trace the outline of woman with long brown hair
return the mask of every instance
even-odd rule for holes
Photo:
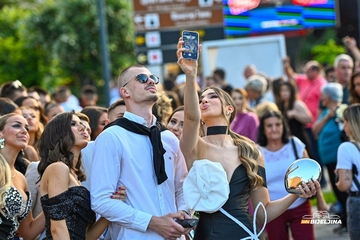
[[[196,89],[196,83],[198,61],[184,59],[182,53],[188,50],[182,47],[184,41],[180,38],[177,45],[178,64],[186,75],[184,102],[185,112],[183,135],[179,142],[189,170],[201,159],[206,159],[211,163],[222,166],[226,174],[226,178],[230,189],[227,201],[223,205],[221,209],[211,213],[200,212],[200,218],[195,235],[195,239],[235,239],[251,237],[256,240],[260,235],[253,226],[250,214],[248,212],[248,201],[250,197],[253,208],[263,204],[265,209],[261,209],[254,214],[261,225],[265,220],[271,221],[287,209],[299,196],[291,194],[275,202],[270,202],[269,196],[266,186],[264,164],[263,159],[255,143],[245,137],[239,135],[230,130],[229,126],[235,115],[235,106],[229,94],[217,87],[211,87],[204,90],[199,99]],[[308,186],[304,184],[300,186],[301,193],[300,197],[306,198],[314,195],[320,186],[316,180]],[[203,138],[199,134],[201,122],[206,133]],[[204,192],[211,192],[211,189],[204,188]]]
[[[102,233],[108,225],[108,221],[102,217],[95,223],[95,213],[91,210],[90,201],[90,192],[80,184],[86,177],[82,169],[81,151],[88,143],[88,134],[85,127],[79,118],[72,112],[65,112],[57,115],[51,120],[45,128],[39,143],[39,148],[40,162],[38,168],[41,182],[40,186],[41,202],[46,220],[45,226],[46,232],[46,239],[97,239]]]
[[[34,239],[44,228],[44,217],[41,213],[34,221],[32,214],[31,207],[31,200],[27,182],[23,174],[15,169],[15,163],[18,153],[27,146],[29,138],[28,129],[28,123],[24,117],[15,113],[11,113],[0,117],[0,159],[1,164],[0,171],[2,171],[0,179],[0,204],[1,208],[0,213],[0,239],[13,239],[17,232],[25,239]]]

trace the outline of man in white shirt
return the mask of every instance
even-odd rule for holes
[[[166,130],[157,134],[161,139],[159,148],[153,147],[153,138],[146,135],[138,134],[134,132],[116,124],[106,128],[96,139],[94,149],[91,179],[91,201],[93,210],[110,221],[109,232],[111,239],[151,240],[162,239],[175,239],[186,233],[191,229],[185,229],[174,221],[174,219],[184,219],[187,215],[188,208],[183,198],[182,181],[187,173],[186,165],[180,150],[178,139],[170,131]],[[135,65],[124,70],[120,75],[119,80],[120,92],[126,104],[126,111],[123,118],[115,121],[126,121],[130,125],[135,125],[150,132],[156,124],[156,119],[152,112],[152,107],[157,99],[157,90],[156,85],[160,80],[143,66]],[[127,198],[125,202],[110,198],[121,186],[126,186]]]

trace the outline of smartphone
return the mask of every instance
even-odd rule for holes
[[[175,221],[183,227],[186,228],[192,228],[196,226],[198,224],[199,220],[200,219],[194,218],[190,218],[192,219],[188,219],[180,220],[176,219]]]
[[[199,36],[198,32],[184,30],[182,33],[182,38],[184,42],[183,47],[187,49],[187,51],[182,53],[183,57],[183,58],[187,59],[196,60],[198,59],[198,52],[199,40]]]

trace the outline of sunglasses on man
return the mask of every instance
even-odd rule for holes
[[[125,87],[130,81],[134,79],[139,81],[139,82],[144,84],[144,83],[148,82],[149,79],[152,79],[156,85],[157,84],[158,84],[160,79],[159,78],[158,76],[154,75],[138,74],[137,76],[129,81],[122,86]]]

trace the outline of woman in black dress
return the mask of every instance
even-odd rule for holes
[[[303,101],[298,98],[297,89],[293,82],[286,81],[282,81],[280,84],[279,96],[275,99],[277,99],[276,103],[283,116],[284,116],[289,128],[291,135],[295,136],[301,140],[305,144],[307,152],[311,153],[310,149],[311,147],[310,140],[305,128],[306,124],[310,123],[314,120],[310,111]],[[312,156],[309,157],[312,158]]]
[[[108,220],[101,218],[95,223],[95,213],[91,210],[90,199],[90,192],[79,183],[85,179],[85,175],[82,169],[81,154],[81,150],[88,144],[88,134],[85,127],[79,118],[72,112],[65,112],[57,115],[47,124],[40,139],[39,146],[39,154],[41,159],[38,168],[41,182],[40,186],[41,202],[46,221],[45,225],[46,233],[46,239],[68,239],[77,240],[92,239],[96,240],[103,232],[106,228],[108,224]]]
[[[221,164],[226,173],[229,184],[230,192],[227,202],[221,208],[234,217],[232,219],[220,211],[209,213],[200,212],[200,218],[194,238],[203,240],[214,239],[234,239],[249,238],[251,231],[252,239],[258,239],[258,233],[254,231],[251,216],[248,211],[248,201],[250,197],[253,208],[262,203],[265,207],[268,221],[274,219],[288,208],[299,196],[291,194],[275,202],[270,202],[269,195],[265,183],[264,165],[262,156],[254,143],[248,139],[233,132],[228,128],[235,115],[235,106],[230,96],[222,90],[216,87],[211,87],[204,90],[199,99],[196,89],[196,84],[198,61],[183,59],[182,54],[186,49],[182,47],[184,43],[180,37],[177,47],[178,64],[186,75],[184,103],[185,108],[183,134],[180,140],[180,145],[189,170],[195,161],[202,159],[207,159],[213,162]],[[319,183],[315,181],[310,183],[310,188],[305,184],[300,187],[302,193],[300,197],[312,197],[320,187]],[[264,210],[260,209],[256,214],[256,218],[262,225],[266,219]],[[199,132],[201,121],[206,135],[200,138]],[[244,224],[247,229],[238,225]]]

